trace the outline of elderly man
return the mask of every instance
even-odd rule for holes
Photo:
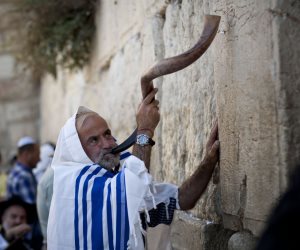
[[[191,209],[204,191],[211,176],[218,159],[219,142],[217,140],[217,125],[213,129],[208,143],[206,156],[194,174],[179,188],[171,184],[153,182],[149,172],[151,148],[154,144],[152,138],[160,117],[158,107],[158,101],[153,99],[158,89],[154,89],[143,101],[139,107],[137,114],[137,139],[133,149],[133,156],[126,154],[116,155],[111,154],[111,149],[117,145],[105,120],[95,112],[80,108],[76,114],[67,121],[60,133],[52,164],[54,171],[54,178],[53,193],[48,224],[48,249],[144,249],[144,244],[142,236],[143,230],[140,214],[145,213],[148,226],[154,226],[160,223],[170,223],[175,208],[184,210]],[[125,161],[121,166],[120,159]]]

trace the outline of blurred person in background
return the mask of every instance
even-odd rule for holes
[[[24,202],[18,197],[10,197],[12,198],[0,202],[0,250],[9,249],[23,250],[27,249],[33,249],[31,246],[32,241],[31,233],[32,227],[28,224],[32,216],[31,217],[32,205],[28,204]]]
[[[272,211],[269,218],[266,226],[258,242],[256,250],[280,250],[282,249],[295,250],[300,248],[299,243],[299,238],[300,210],[300,165],[298,165],[293,172],[290,178],[289,185],[286,190],[281,196],[278,202]]]
[[[33,219],[32,222],[32,236],[34,244],[32,247],[35,249],[41,249],[43,239],[38,219],[36,207],[37,186],[37,182],[35,177],[33,171],[40,159],[40,148],[38,143],[32,137],[26,136],[18,140],[17,149],[18,149],[16,162],[14,166],[11,170],[8,176],[7,181],[7,188],[6,193],[7,198],[10,198],[14,196],[18,196],[21,200],[25,202],[33,205],[32,208]]]
[[[38,184],[37,197],[37,208],[38,216],[43,236],[44,239],[43,242],[44,249],[47,249],[47,229],[49,213],[52,198],[53,190],[53,184],[54,172],[52,168],[48,167],[42,177]]]
[[[33,168],[35,168],[40,159],[39,153],[40,155],[39,144],[32,138],[27,136],[20,139],[17,145],[18,149],[17,158],[15,166],[11,170],[7,179],[7,198],[14,196],[18,196],[25,202],[32,204],[36,204],[37,183],[36,179],[33,173]]]
[[[39,183],[41,178],[46,171],[48,167],[50,167],[52,161],[55,148],[55,146],[54,144],[50,142],[45,142],[40,148],[40,160],[37,164],[36,168],[33,169],[33,172],[38,183]]]
[[[34,173],[38,183],[37,194],[37,209],[39,221],[41,228],[44,240],[43,239],[44,250],[47,246],[47,225],[50,206],[51,202],[53,187],[53,170],[50,166],[52,161],[55,148],[55,144],[51,143],[52,142],[47,142],[40,147],[40,157],[41,159],[37,166],[34,170]]]

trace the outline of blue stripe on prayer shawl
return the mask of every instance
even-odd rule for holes
[[[91,229],[92,239],[92,249],[103,249],[104,244],[103,241],[103,227],[102,223],[103,217],[102,215],[103,211],[104,189],[106,181],[111,177],[111,173],[110,172],[106,172],[103,176],[95,178],[93,186],[91,196],[92,194],[92,225]]]
[[[120,155],[120,160],[122,160],[132,155],[130,154],[132,153],[126,152]]]
[[[123,171],[121,173],[121,178],[122,196],[122,233],[122,239],[123,245],[122,249],[127,249],[127,245],[129,238],[129,223],[128,218],[127,203],[126,194],[125,179],[125,175],[124,170],[125,172],[124,168]]]
[[[125,227],[125,239],[128,239],[124,242],[125,244],[125,249],[127,249],[127,247],[129,239],[130,228],[129,227],[128,209],[127,204],[127,199],[126,188],[125,189],[125,202],[126,200],[125,205],[125,222],[126,220]],[[124,176],[124,182],[125,188],[126,186],[125,179],[125,174]]]
[[[120,249],[121,237],[121,217],[121,192],[120,181],[121,175],[119,174],[117,175],[116,186],[116,222],[116,238],[115,236],[116,241],[115,248],[118,250]]]
[[[129,236],[129,227],[128,216],[126,208],[127,207],[126,200],[125,180],[124,169],[118,174],[116,184],[116,189],[117,193],[116,194],[117,214],[116,223],[117,223],[116,228],[116,249],[127,249],[127,244]]]
[[[113,237],[112,220],[111,202],[110,196],[111,194],[111,183],[108,184],[107,202],[107,231],[109,243],[109,250],[113,250],[114,248],[113,241]]]
[[[125,206],[126,202],[125,198],[125,192],[124,179],[124,170],[119,174],[121,175],[120,179],[121,191],[121,233],[121,241],[120,239],[121,245],[121,249],[124,249],[125,226]]]
[[[79,240],[79,230],[78,223],[79,225],[78,212],[78,200],[79,186],[81,178],[87,171],[92,165],[91,166],[87,166],[82,169],[79,175],[76,179],[75,192],[75,206],[74,217],[74,221],[75,245],[75,249],[78,250],[80,249]]]
[[[89,249],[87,247],[87,199],[88,183],[90,179],[94,176],[98,174],[101,169],[101,167],[97,167],[92,173],[88,175],[84,182],[83,188],[82,199],[82,205],[83,223],[83,244],[83,249],[85,250]],[[94,202],[93,198],[92,200],[92,204]]]
[[[117,204],[116,227],[116,235],[117,243],[118,247],[115,249],[127,249],[127,244],[129,237],[129,227],[127,206],[125,184],[125,176],[123,172],[122,176],[123,182],[121,179],[121,174],[123,171],[118,174],[116,184],[116,200]],[[84,167],[81,171],[79,175],[76,179],[75,194],[74,228],[75,238],[75,249],[80,250],[79,229],[78,200],[79,188],[80,182],[82,177],[92,165]],[[109,250],[114,249],[112,221],[112,213],[110,197],[111,195],[111,186],[110,182],[108,186],[107,203],[107,225],[109,245]],[[84,245],[84,249],[87,249],[87,220],[86,216],[83,216],[83,227]],[[125,152],[120,156],[120,160],[127,158],[131,155],[129,152]],[[82,198],[83,204],[83,210],[87,211],[87,206],[86,199]],[[114,174],[110,172],[105,173],[106,178],[112,178]],[[87,179],[83,185],[86,186],[86,190],[82,191],[86,198],[86,193],[88,185]],[[92,242],[99,237],[99,230],[96,237],[92,237]],[[97,222],[92,224],[92,229],[96,234],[96,232],[93,228],[93,226],[98,224]],[[93,173],[97,171],[96,170],[86,178],[90,178],[94,175]],[[122,245],[119,240],[122,234]],[[92,207],[92,211],[95,210],[96,205]],[[83,214],[87,216],[87,213],[83,211]],[[102,239],[104,234],[101,234]],[[102,187],[102,192],[104,189]],[[97,206],[98,210],[100,208]],[[95,248],[92,246],[93,250]]]

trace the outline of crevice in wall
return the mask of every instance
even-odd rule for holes
[[[272,8],[268,9],[269,12],[275,16],[279,16],[285,19],[286,18],[287,18],[295,22],[300,24],[300,19],[294,16],[288,12],[282,10],[277,8],[275,9],[270,9]]]
[[[244,175],[244,179],[243,177],[242,182],[240,185],[239,195],[240,203],[240,207],[238,211],[239,221],[240,225],[238,226],[239,228],[239,230],[243,230],[243,223],[245,210],[246,206],[247,198],[247,175]]]

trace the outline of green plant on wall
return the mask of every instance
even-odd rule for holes
[[[75,69],[82,68],[89,60],[95,29],[96,0],[15,0],[15,5],[17,12],[21,18],[19,24],[21,40],[18,40],[19,45],[18,54],[18,58],[35,71],[40,73],[47,72],[55,75],[57,65],[70,69]]]

